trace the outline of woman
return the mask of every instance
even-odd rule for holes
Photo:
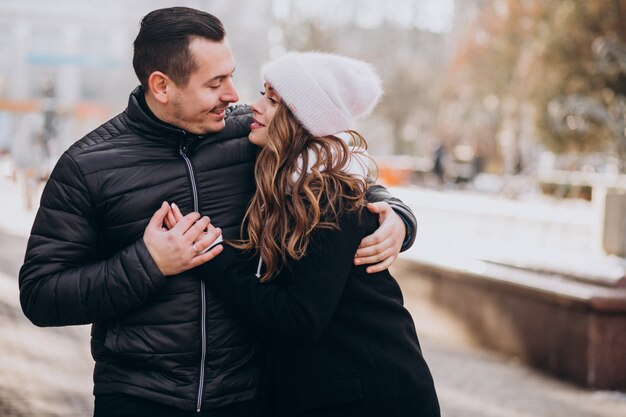
[[[371,275],[361,266],[353,266],[353,256],[362,238],[376,229],[378,219],[364,208],[365,174],[359,154],[335,134],[349,130],[353,139],[363,139],[351,130],[354,118],[368,114],[382,95],[381,81],[369,64],[341,56],[317,53],[290,53],[264,66],[265,90],[254,105],[250,141],[262,147],[256,165],[257,190],[247,212],[244,233],[249,238],[236,246],[224,246],[222,254],[208,264],[213,270],[206,282],[235,309],[266,331],[273,359],[272,386],[276,416],[440,416],[439,407],[431,375],[422,355],[412,319],[404,307],[400,288],[387,270]]]

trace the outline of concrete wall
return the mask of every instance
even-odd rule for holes
[[[463,321],[476,340],[485,347],[514,356],[531,365],[546,372],[589,388],[600,389],[626,390],[626,288],[614,288],[570,280],[562,276],[544,275],[488,264],[486,270],[479,274],[435,264],[404,260],[397,267],[421,282],[427,289],[424,293],[432,300],[443,306]]]

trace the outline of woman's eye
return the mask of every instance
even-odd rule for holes
[[[272,103],[274,104],[278,104],[278,101],[273,98],[269,96],[267,96],[265,91],[260,91],[260,93],[262,96],[266,96],[267,99]]]

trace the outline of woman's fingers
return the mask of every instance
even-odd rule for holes
[[[164,220],[165,226],[169,229],[171,229],[176,225],[177,221],[175,217],[171,206],[170,206],[167,214]]]
[[[180,221],[184,216],[183,217],[182,213],[179,208],[175,203],[172,203],[171,205],[172,211],[175,221],[176,222]]]

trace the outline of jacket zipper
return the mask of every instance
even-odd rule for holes
[[[206,357],[206,304],[205,285],[204,281],[200,280],[201,288],[201,355],[200,372],[198,388],[197,409],[198,414],[201,410],[202,401],[204,386],[205,365]],[[179,148],[179,152],[186,164],[189,173],[193,196],[194,208],[194,212],[199,212],[199,206],[198,195],[193,167],[186,153],[186,147],[183,141]]]

